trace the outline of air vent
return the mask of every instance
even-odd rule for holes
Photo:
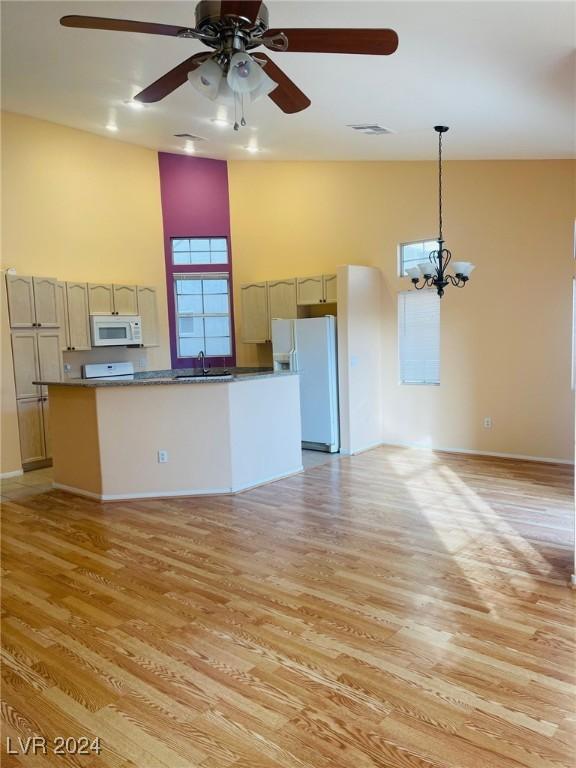
[[[357,124],[347,126],[354,130],[365,134],[366,135],[377,135],[390,134],[394,131],[377,124]]]
[[[206,141],[206,139],[202,137],[188,133],[181,133],[173,135],[176,137],[193,141]]]

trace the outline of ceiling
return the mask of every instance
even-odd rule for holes
[[[312,106],[301,114],[285,115],[267,98],[247,107],[247,127],[238,132],[214,123],[223,108],[207,100],[186,84],[162,101],[137,111],[127,104],[138,91],[203,47],[198,41],[140,34],[63,28],[58,24],[61,16],[75,13],[193,26],[195,2],[148,1],[69,2],[2,0],[2,108],[161,150],[180,152],[187,146],[201,156],[232,159],[247,158],[246,146],[259,147],[256,158],[267,160],[355,160],[426,159],[435,157],[437,139],[431,127],[440,122],[452,127],[445,144],[446,159],[566,158],[575,156],[575,5],[571,2],[421,2],[272,0],[268,4],[271,26],[392,27],[401,40],[396,54],[384,57],[268,52],[312,100]],[[386,135],[363,135],[347,126],[361,123],[378,123],[394,132]],[[206,139],[191,145],[173,136],[184,131]],[[118,131],[109,134],[106,124],[116,124]]]

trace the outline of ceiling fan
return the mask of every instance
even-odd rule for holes
[[[215,52],[196,53],[165,74],[138,94],[135,99],[146,104],[159,101],[189,80],[213,100],[225,94],[226,89],[237,94],[266,95],[285,113],[295,113],[310,107],[311,101],[286,74],[265,54],[259,51],[253,58],[247,52],[260,46],[275,52],[289,52],[386,55],[394,53],[398,45],[398,36],[393,29],[268,28],[268,9],[261,0],[202,0],[195,9],[195,27],[181,27],[167,24],[74,15],[63,16],[59,22],[64,26],[69,27],[154,34],[199,40]]]

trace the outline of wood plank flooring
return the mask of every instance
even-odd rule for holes
[[[47,472],[10,480],[3,490],[3,762],[6,767],[167,768],[570,768],[575,765],[575,713],[574,593],[567,585],[572,568],[573,475],[570,467],[387,448],[313,467],[303,474],[233,497],[101,504],[49,489]],[[55,737],[100,737],[101,754],[58,756],[52,751]],[[18,741],[36,734],[47,739],[46,753],[24,755]]]

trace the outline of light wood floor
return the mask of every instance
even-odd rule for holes
[[[572,472],[568,467],[379,448],[361,456],[326,463],[286,480],[233,497],[100,504],[47,489],[48,472],[7,483],[3,516],[3,750],[7,740],[39,733],[49,739],[48,755],[4,755],[3,766],[80,766],[84,768],[455,768],[573,768],[575,736],[574,594],[566,584],[571,572]],[[100,736],[101,756],[61,757],[50,753],[50,740],[57,736]]]

